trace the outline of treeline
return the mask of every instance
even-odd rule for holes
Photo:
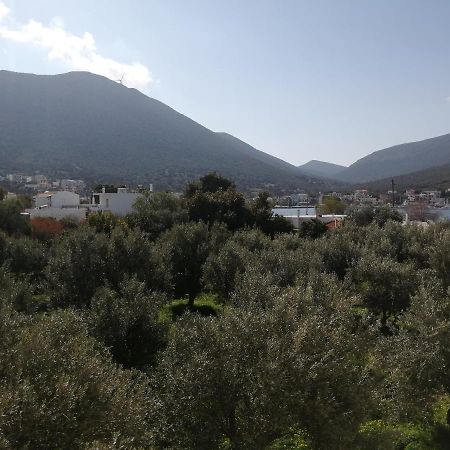
[[[41,220],[37,226],[11,210],[11,200],[0,201],[0,396],[0,447],[39,449],[315,449],[322,450],[448,449],[450,441],[450,224],[440,223],[424,228],[405,226],[387,209],[359,209],[338,229],[329,232],[314,220],[295,233],[284,219],[272,216],[267,194],[247,203],[231,182],[213,174],[187,186],[183,198],[161,193],[141,197],[131,215],[121,219],[108,214],[91,215],[83,225]]]

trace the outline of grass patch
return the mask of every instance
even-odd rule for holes
[[[162,322],[170,322],[175,320],[187,312],[195,313],[206,317],[217,316],[222,309],[222,305],[218,304],[216,300],[216,296],[211,294],[201,294],[196,298],[192,307],[188,306],[188,299],[177,299],[172,301],[161,309],[159,316],[159,320]]]

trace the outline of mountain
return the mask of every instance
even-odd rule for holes
[[[401,191],[410,188],[420,190],[433,189],[442,190],[446,190],[450,188],[450,164],[444,165],[396,177],[394,179],[396,190]],[[368,189],[374,192],[385,192],[391,189],[391,183],[392,177],[369,182],[361,185],[360,187]]]
[[[450,163],[450,133],[442,136],[415,142],[402,144],[385,149],[377,151],[357,161],[342,171],[337,174],[338,179],[351,183],[357,183],[364,182],[406,174]]]
[[[298,167],[300,172],[314,176],[329,178],[332,178],[345,169],[346,169],[346,166],[339,165],[331,163],[316,160],[312,160]]]
[[[53,176],[76,177],[98,182],[153,183],[157,189],[180,189],[185,183],[210,171],[216,171],[231,178],[242,188],[270,186],[272,191],[288,189],[325,190],[328,182],[299,174],[296,167],[260,151],[225,133],[215,133],[174,110],[168,106],[139,92],[100,76],[85,72],[74,72],[58,75],[37,75],[0,71],[0,171],[39,172]]]

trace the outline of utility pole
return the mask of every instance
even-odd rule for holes
[[[395,205],[395,186],[394,179],[391,180],[392,186],[392,206],[394,209]]]

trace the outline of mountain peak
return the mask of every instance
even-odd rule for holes
[[[163,103],[106,78],[86,72],[73,72],[57,75],[33,75],[2,71],[0,75],[0,122],[2,126],[2,138],[0,142],[1,170],[25,172],[38,170],[49,175],[80,178],[100,182],[153,183],[161,189],[180,189],[185,183],[210,171],[215,171],[233,179],[240,188],[264,187],[271,184],[274,188],[299,189],[324,189],[324,182],[303,176],[294,166],[263,152],[228,134],[215,133],[169,107]]]
[[[316,160],[310,160],[310,161],[298,167],[299,171],[313,175],[324,177],[332,178],[347,167],[327,162]]]

